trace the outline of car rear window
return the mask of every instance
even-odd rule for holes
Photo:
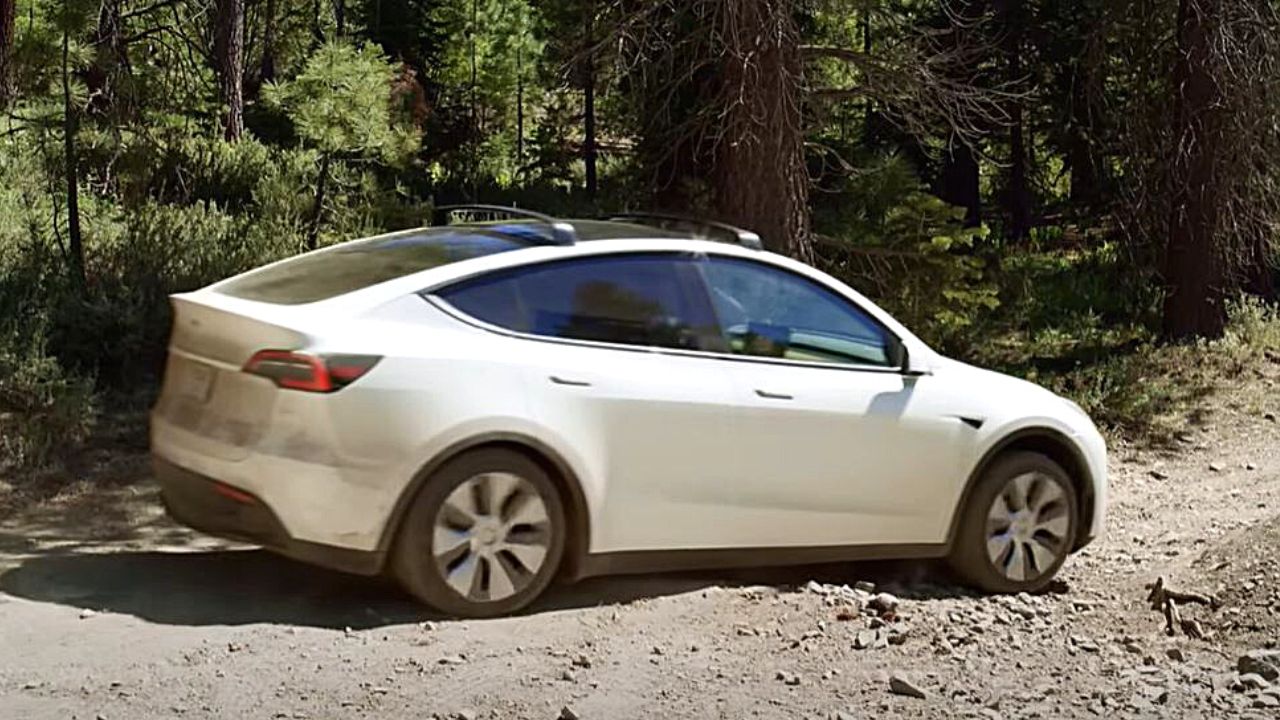
[[[464,260],[528,247],[537,241],[521,228],[516,233],[504,226],[466,228],[446,227],[412,231],[347,243],[319,252],[300,256],[229,280],[215,288],[216,292],[244,299],[275,304],[290,305],[321,301],[425,270]]]

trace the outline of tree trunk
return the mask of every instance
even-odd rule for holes
[[[335,23],[335,37],[341,37],[345,35],[345,20],[346,10],[344,0],[334,0],[333,6]]]
[[[277,0],[266,0],[264,25],[263,46],[259,75],[261,83],[272,82],[276,76]]]
[[[116,107],[123,79],[129,75],[130,68],[121,13],[120,0],[102,0],[94,36],[95,58],[86,73],[86,84],[90,92],[89,111],[103,115]]]
[[[1082,56],[1071,65],[1071,118],[1066,161],[1070,170],[1070,200],[1075,204],[1095,205],[1106,192],[1107,174],[1099,140],[1104,112],[1101,106],[1105,82],[1107,11],[1103,5],[1089,5],[1085,18],[1093,22],[1083,23],[1087,36]]]
[[[517,119],[516,142],[516,171],[520,174],[524,165],[525,118],[524,107],[524,87],[525,83],[523,67],[520,54],[518,54],[517,89]]]
[[[1023,100],[1014,97],[1010,102],[1009,155],[1009,168],[1005,198],[1005,209],[1009,219],[1006,235],[1012,239],[1023,239],[1029,235],[1032,224],[1032,202],[1029,184],[1028,159],[1025,137]],[[1023,82],[1022,50],[1022,34],[1025,20],[1022,16],[1023,0],[1002,0],[1000,4],[1001,28],[1003,35],[1002,44],[1010,82]]]
[[[15,87],[12,68],[12,53],[15,37],[16,0],[0,0],[0,109],[6,108],[15,95]]]
[[[216,22],[214,56],[223,111],[224,137],[230,141],[238,140],[243,130],[243,111],[244,107],[243,86],[244,52],[244,0],[216,0]]]
[[[595,73],[593,58],[589,55],[585,62],[583,85],[584,93],[584,133],[583,154],[585,174],[585,189],[588,199],[595,200],[598,188],[597,166],[598,154],[596,131]]]
[[[975,227],[981,224],[980,168],[972,148],[960,138],[952,138],[950,149],[945,156],[940,180],[939,197],[948,203],[965,209],[965,227]]]
[[[1215,77],[1209,27],[1219,20],[1221,0],[1179,0],[1177,48],[1172,87],[1178,93],[1175,116],[1176,144],[1171,182],[1174,194],[1165,265],[1166,296],[1163,309],[1163,329],[1166,336],[1175,339],[1195,336],[1216,337],[1223,334],[1226,322],[1223,261],[1214,241],[1218,223],[1219,186],[1217,156],[1224,125],[1221,92]]]
[[[322,157],[318,176],[311,217],[306,238],[307,250],[315,250],[318,244],[318,238],[323,219],[324,204],[326,197],[331,158],[326,152]]]
[[[790,0],[726,0],[720,9],[721,34],[725,47],[721,62],[720,135],[715,145],[714,191],[717,208],[724,220],[759,233],[768,248],[810,263],[814,258],[808,203],[809,179],[805,164],[801,110],[802,70],[798,33]]]
[[[62,40],[62,61],[61,76],[64,106],[64,120],[63,124],[68,226],[70,272],[73,281],[82,291],[86,284],[85,263],[78,204],[78,155],[76,144],[79,122],[78,109],[74,105],[70,88],[69,47],[68,33],[64,29]]]

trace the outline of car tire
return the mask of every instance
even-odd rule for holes
[[[1051,581],[1074,546],[1079,520],[1079,502],[1071,479],[1062,467],[1046,456],[1032,452],[1010,452],[995,459],[978,480],[963,508],[949,563],[954,572],[964,581],[978,589],[992,593],[1034,592],[1043,588]]]
[[[410,595],[451,616],[474,618],[493,617],[517,612],[539,597],[555,577],[565,551],[567,521],[562,496],[545,470],[521,452],[503,448],[491,448],[468,452],[443,464],[422,486],[402,523],[393,556],[394,573]]]

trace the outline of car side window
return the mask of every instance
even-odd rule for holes
[[[439,296],[461,311],[480,320],[510,330],[549,337],[626,345],[701,350],[719,341],[712,311],[691,289],[697,288],[692,261],[681,256],[648,254],[585,258],[530,266],[488,275],[439,291]]]
[[[891,367],[896,353],[892,349],[896,341],[882,326],[852,303],[815,281],[781,268],[744,259],[713,257],[702,266],[708,293],[717,315],[722,336],[733,354],[812,362]]]

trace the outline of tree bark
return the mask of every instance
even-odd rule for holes
[[[724,220],[759,233],[767,248],[810,263],[814,258],[808,203],[809,179],[805,164],[801,110],[802,62],[792,4],[789,0],[726,0],[720,9],[721,35],[725,44],[720,73],[721,133],[715,145],[714,193],[717,209]]]
[[[585,189],[588,199],[594,200],[598,190],[597,164],[598,160],[598,152],[596,132],[595,73],[593,58],[589,54],[586,60],[583,76],[584,104],[584,134],[583,153],[585,176]]]
[[[325,153],[322,157],[318,176],[311,217],[306,238],[307,250],[315,250],[318,244],[318,238],[323,219],[324,204],[326,197],[331,160],[330,154]]]
[[[238,140],[243,131],[244,98],[243,94],[244,56],[244,0],[216,0],[216,21],[214,54],[223,111],[222,121],[225,138],[230,141]]]
[[[69,47],[68,33],[64,29],[62,40],[62,57],[61,80],[63,95],[64,112],[63,125],[68,227],[69,262],[72,280],[81,291],[86,285],[85,264],[78,203],[78,153],[76,145],[76,137],[79,125],[79,111],[74,105],[70,88]]]
[[[1100,106],[1104,88],[1105,45],[1106,29],[1101,18],[1096,18],[1097,22],[1088,26],[1084,53],[1071,67],[1071,120],[1066,161],[1070,170],[1070,199],[1074,204],[1095,205],[1105,192],[1106,172],[1099,141],[1103,111]],[[1097,14],[1105,15],[1105,8]]]
[[[95,58],[85,74],[86,84],[90,92],[89,110],[94,113],[104,114],[116,108],[123,80],[130,73],[130,64],[125,40],[120,0],[102,0],[94,36]]]
[[[12,66],[12,52],[15,36],[16,0],[0,0],[0,109],[6,108],[16,94]]]
[[[965,209],[964,227],[975,227],[981,224],[980,168],[972,148],[960,138],[953,138],[950,149],[944,158],[939,190],[939,197],[948,203]]]
[[[1175,119],[1176,142],[1172,176],[1173,202],[1164,273],[1167,291],[1163,307],[1163,332],[1171,339],[1222,336],[1226,322],[1224,263],[1215,244],[1219,209],[1218,151],[1224,126],[1222,92],[1214,76],[1210,29],[1220,16],[1222,0],[1180,0],[1177,27],[1177,51],[1172,86],[1177,95]]]
[[[1012,239],[1023,239],[1029,235],[1032,225],[1032,201],[1029,183],[1028,159],[1025,135],[1023,101],[1017,97],[1010,101],[1009,146],[1010,150],[1006,192],[1004,200],[1009,222],[1006,235]],[[1003,37],[1002,44],[1007,66],[1008,77],[1011,82],[1023,82],[1022,52],[1022,36],[1025,19],[1022,12],[1024,0],[1001,0],[999,7]]]
[[[263,46],[259,75],[261,83],[271,82],[276,78],[276,63],[277,5],[277,0],[266,0],[264,25]]]

